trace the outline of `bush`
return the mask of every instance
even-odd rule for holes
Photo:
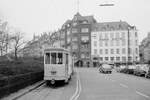
[[[37,59],[31,58],[19,58],[19,60],[15,61],[8,61],[0,62],[0,75],[3,75],[1,76],[0,77],[4,76],[13,75],[23,74],[33,72],[43,71],[43,68],[44,64],[42,59],[40,58],[35,58]]]

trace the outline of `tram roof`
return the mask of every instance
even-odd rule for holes
[[[69,50],[61,47],[48,47],[43,50],[45,51],[62,51],[69,52]]]

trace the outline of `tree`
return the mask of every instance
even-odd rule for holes
[[[8,37],[9,39],[8,33],[8,29],[7,22],[0,22],[0,53],[1,57],[4,53],[4,52],[7,53],[9,41]]]
[[[18,52],[21,47],[26,43],[23,39],[23,33],[19,32],[17,32],[13,35],[15,36],[12,36],[13,46],[15,59],[16,61],[18,58]]]

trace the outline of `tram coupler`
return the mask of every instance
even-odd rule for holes
[[[53,78],[51,81],[52,86],[54,83],[55,85],[55,80]]]

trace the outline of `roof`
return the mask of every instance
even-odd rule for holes
[[[75,13],[73,20],[78,19],[76,20],[82,21],[86,20],[90,23],[96,23],[96,20],[92,15],[88,16],[83,16],[79,13],[77,13],[76,15]]]
[[[69,52],[69,50],[61,47],[57,47],[53,46],[51,47],[45,47],[44,49],[45,53],[47,51],[56,51],[54,52],[58,51],[62,51]]]
[[[124,21],[118,21],[116,22],[106,22],[100,23],[96,23],[92,25],[92,31],[108,31],[121,30],[127,30],[129,26],[131,28],[133,27],[131,26],[126,22]]]

